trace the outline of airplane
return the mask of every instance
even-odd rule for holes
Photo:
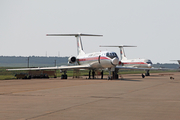
[[[101,79],[103,79],[103,69],[108,69],[109,73],[108,79],[112,79],[111,75],[112,74],[110,73],[115,71],[115,67],[119,64],[119,59],[116,53],[114,52],[108,51],[96,52],[90,53],[86,53],[84,52],[82,43],[81,36],[101,36],[103,35],[85,34],[79,33],[77,34],[47,34],[47,36],[75,36],[77,40],[77,57],[73,56],[69,57],[68,62],[69,64],[73,64],[73,63],[77,62],[78,65],[67,66],[63,66],[57,67],[59,66],[54,67],[30,68],[11,69],[7,69],[8,71],[23,70],[60,70],[65,74],[62,74],[61,78],[63,79],[67,79],[67,70],[72,69],[88,69],[89,71],[89,78],[91,78],[91,70],[92,72],[92,76],[94,80],[95,74],[94,70],[102,70],[101,75]]]
[[[138,47],[136,46],[122,45],[118,46],[114,45],[102,45],[99,47],[119,47],[120,49],[120,54],[121,60],[119,61],[119,65],[125,67],[126,67],[143,68],[141,69],[145,68],[147,69],[143,69],[146,71],[145,75],[148,76],[150,76],[149,69],[147,68],[152,68],[152,63],[150,59],[139,59],[141,58],[137,59],[127,59],[126,55],[125,54],[124,47]]]
[[[101,75],[101,79],[103,79],[103,71],[104,69],[108,69],[109,72],[108,79],[118,79],[118,73],[119,69],[123,69],[138,70],[148,70],[146,71],[153,70],[164,70],[160,68],[144,68],[130,67],[120,66],[119,58],[115,52],[108,51],[96,52],[90,53],[86,53],[84,52],[82,43],[81,36],[101,36],[103,35],[86,34],[78,33],[76,34],[47,34],[47,36],[75,36],[77,40],[77,57],[73,56],[70,56],[68,59],[68,64],[73,64],[66,66],[47,67],[29,68],[10,69],[7,69],[7,71],[11,71],[28,70],[26,71],[35,70],[59,70],[63,72],[62,76],[61,74],[61,79],[67,79],[67,70],[71,69],[75,70],[76,69],[88,69],[89,71],[89,79],[91,79],[91,71],[92,73],[92,77],[94,80],[95,76],[95,71],[98,70],[102,70]],[[147,64],[151,64],[150,61],[146,61]],[[75,63],[79,64],[77,65],[73,65]],[[111,75],[112,72],[112,77]]]

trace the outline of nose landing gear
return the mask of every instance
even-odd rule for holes
[[[109,70],[109,73],[108,80],[117,79],[118,79],[118,69],[112,68],[107,69]],[[112,71],[112,75],[111,77],[111,73]]]

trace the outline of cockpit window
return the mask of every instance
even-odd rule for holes
[[[119,58],[118,57],[116,53],[108,53],[110,52],[106,53],[106,56],[111,58],[111,59],[115,57]]]
[[[148,64],[152,64],[151,60],[148,59],[143,62],[146,62]]]
[[[152,62],[145,62],[148,64],[152,64]]]

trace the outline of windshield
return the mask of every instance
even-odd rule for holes
[[[145,62],[148,64],[152,64],[152,62]]]
[[[109,52],[105,54],[107,55],[106,56],[111,58],[112,60],[115,56],[116,57],[118,58],[117,54],[114,52],[110,52],[112,53]]]
[[[148,64],[152,64],[151,60],[146,59],[145,62]]]

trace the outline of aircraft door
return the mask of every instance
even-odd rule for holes
[[[101,55],[99,55],[98,59],[99,65],[100,63],[100,59]]]

